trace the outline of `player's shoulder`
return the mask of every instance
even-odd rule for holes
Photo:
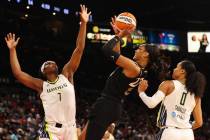
[[[160,84],[159,89],[163,90],[164,91],[168,94],[172,92],[174,90],[175,86],[174,85],[174,81],[172,80],[167,80],[165,81],[164,81]]]
[[[59,79],[67,79],[67,77],[63,74],[62,73],[58,75]]]
[[[61,80],[66,82],[70,82],[70,84],[74,85],[74,83],[73,78],[65,76],[64,74],[59,74],[59,76]]]
[[[174,81],[172,80],[167,80],[163,81],[160,85],[161,86],[174,87]]]

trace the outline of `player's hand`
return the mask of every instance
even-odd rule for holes
[[[81,22],[87,23],[89,19],[89,17],[91,13],[91,12],[92,11],[88,12],[88,8],[84,5],[80,5],[81,10],[80,13]]]
[[[135,30],[131,29],[126,29],[124,30],[120,30],[118,34],[116,35],[119,36],[121,38],[126,37],[131,35],[131,33]]]
[[[132,32],[137,28],[135,27],[134,27],[131,29],[120,30],[115,24],[116,18],[118,17],[115,16],[111,18],[112,21],[110,23],[112,27],[115,34],[116,35],[122,38],[123,37],[130,36]]]
[[[147,80],[144,80],[140,81],[140,83],[138,87],[139,94],[141,92],[145,92],[147,90],[148,86],[148,81]]]
[[[10,33],[6,35],[8,36],[5,37],[5,40],[9,49],[12,50],[10,49],[15,49],[19,41],[20,37],[19,36],[16,40],[15,35],[15,34]]]
[[[115,24],[116,18],[116,16],[115,16],[111,18],[112,21],[110,23],[112,27],[115,34],[116,35],[118,35],[120,31]]]

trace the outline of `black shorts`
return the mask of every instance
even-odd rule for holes
[[[101,140],[106,130],[110,124],[115,122],[119,120],[122,112],[122,104],[117,100],[113,99],[110,97],[103,97],[105,96],[98,98],[96,102],[92,107],[92,109],[89,115],[89,119],[86,136],[86,140]]]

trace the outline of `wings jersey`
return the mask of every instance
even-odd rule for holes
[[[50,83],[45,81],[43,84],[43,91],[40,95],[42,102],[45,114],[45,121],[49,123],[53,123],[55,122],[63,124],[71,121],[75,120],[76,109],[75,100],[75,94],[74,87],[68,80],[64,75],[59,75],[57,81],[54,83]]]
[[[176,80],[173,80],[174,85],[175,89],[174,90],[170,95],[166,96],[164,100],[162,102],[158,115],[157,122],[157,126],[160,127],[168,126],[169,127],[187,128],[191,128],[190,119],[191,114],[196,104],[194,94],[190,94],[190,93],[186,91],[186,87],[180,82]]]

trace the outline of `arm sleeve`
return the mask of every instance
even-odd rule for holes
[[[146,92],[140,92],[139,95],[143,102],[150,108],[154,108],[155,107],[164,99],[165,95],[162,91],[158,90],[152,97],[147,96],[145,93]]]
[[[121,42],[121,38],[120,38],[117,36],[116,36],[113,38],[105,44],[102,48],[103,53],[104,53],[107,58],[111,58],[111,59],[115,61],[113,62],[116,62],[120,55],[120,54],[114,51],[113,50],[113,49],[119,41],[120,42]]]

